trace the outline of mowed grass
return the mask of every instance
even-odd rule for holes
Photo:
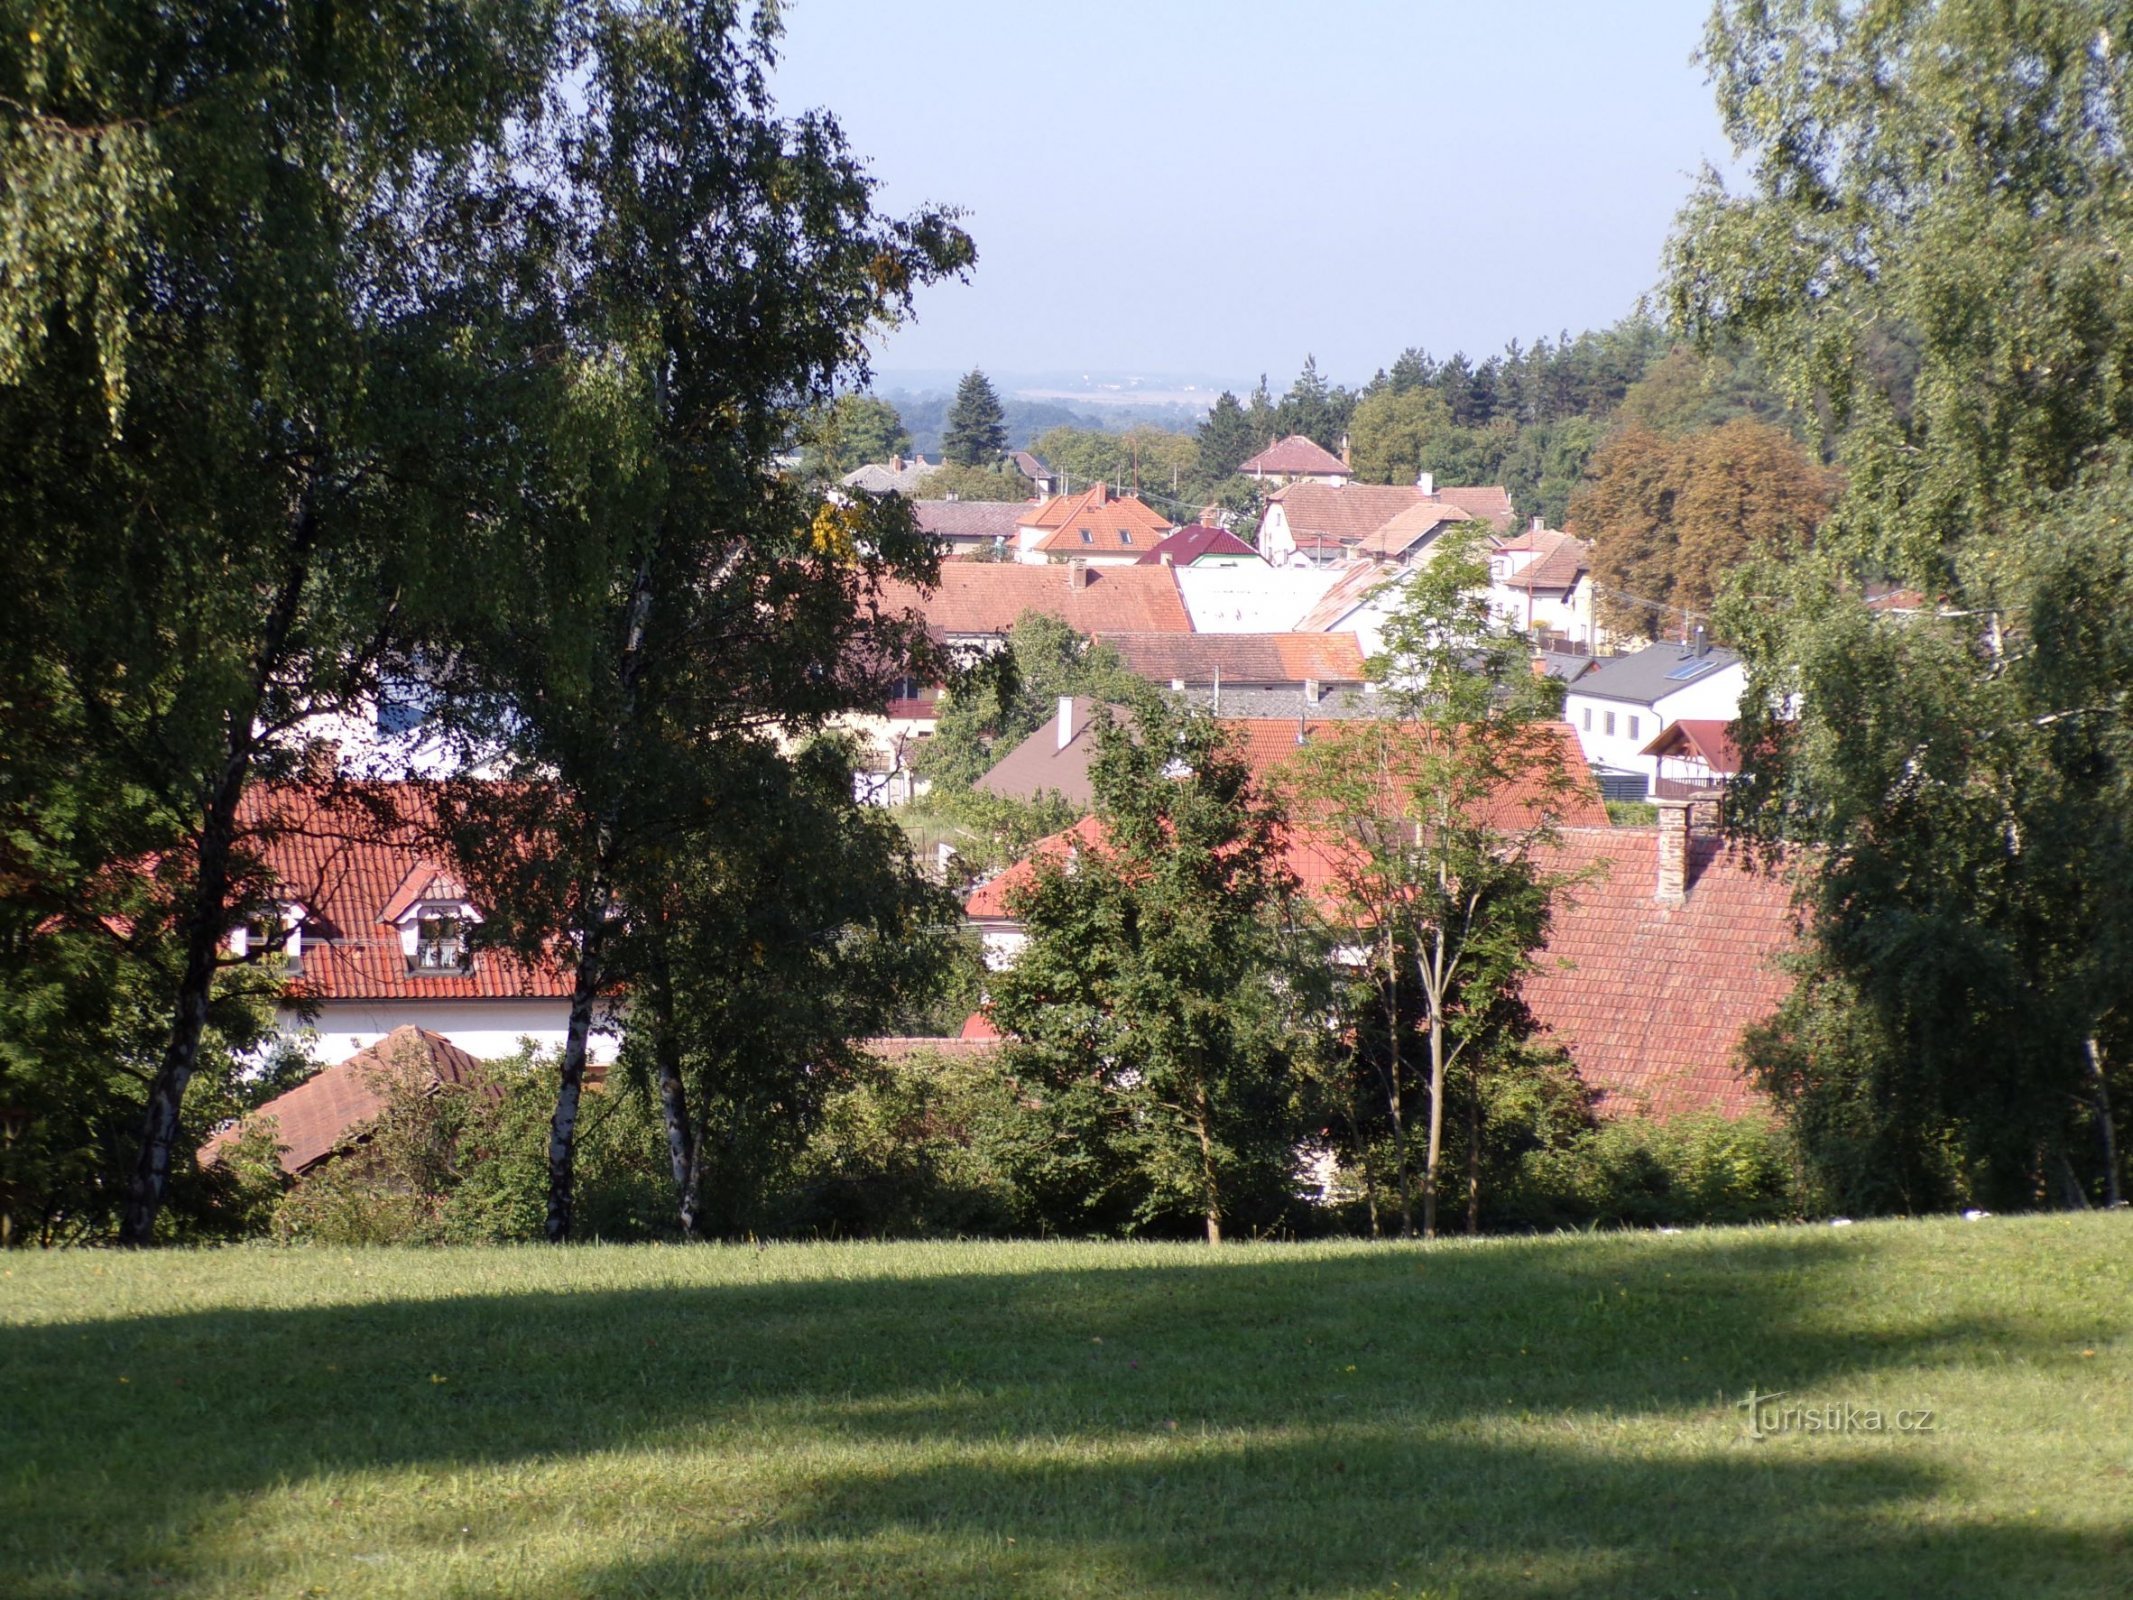
[[[2088,1596],[2133,1594],[2133,1219],[2120,1215],[1395,1246],[907,1245],[10,1255],[0,1267],[0,1594],[149,1596],[1161,1595]],[[1751,1387],[1811,1404],[1933,1411],[1931,1431],[1749,1436],[1739,1400]]]

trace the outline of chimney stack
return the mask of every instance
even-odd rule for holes
[[[1345,433],[1342,437],[1339,455],[1343,467],[1352,468],[1352,461],[1349,437]]]
[[[1678,799],[1662,798],[1657,801],[1657,871],[1655,900],[1662,906],[1677,906],[1685,904],[1688,872],[1690,802]]]
[[[1544,531],[1544,519],[1539,515],[1535,515],[1531,518],[1529,531],[1533,533]]]
[[[1057,749],[1063,751],[1071,742],[1074,735],[1074,701],[1072,695],[1063,695],[1058,698],[1057,711]]]
[[[1434,473],[1424,471],[1419,473],[1416,482],[1416,486],[1425,496],[1435,497]]]
[[[341,747],[339,741],[320,738],[309,741],[304,747],[302,755],[302,768],[305,781],[314,784],[328,784],[338,777]]]
[[[892,454],[889,464],[890,469],[892,473],[901,473],[904,469],[905,464],[900,452]]]
[[[1075,591],[1081,591],[1087,588],[1089,580],[1089,563],[1085,560],[1077,558],[1067,562],[1069,589]]]
[[[1321,684],[1317,678],[1308,677],[1303,680],[1303,695],[1306,705],[1317,706],[1321,699]]]

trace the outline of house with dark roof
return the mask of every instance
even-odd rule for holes
[[[843,475],[839,481],[842,486],[874,494],[899,493],[915,497],[922,480],[939,469],[940,463],[929,463],[922,453],[908,460],[899,454],[891,457],[887,463],[868,463]]]
[[[920,530],[941,541],[946,556],[1006,555],[1015,549],[1020,521],[1032,507],[1029,501],[971,501],[947,499],[915,501],[913,508]]]
[[[1169,566],[1179,568],[1215,568],[1266,564],[1253,547],[1227,530],[1202,523],[1195,523],[1177,529],[1164,537],[1140,560],[1141,564]]]
[[[1018,521],[1016,559],[1029,565],[1081,561],[1093,566],[1136,565],[1171,532],[1172,523],[1136,496],[1117,494],[1101,481],[1079,495],[1057,496],[1038,505],[1027,506]]]
[[[1035,499],[1049,498],[1057,492],[1059,485],[1058,475],[1031,451],[1018,450],[1010,453],[1009,460],[1012,465],[1030,485],[1029,493]]]
[[[1339,483],[1352,478],[1353,473],[1346,456],[1345,444],[1342,455],[1335,455],[1304,435],[1291,435],[1275,442],[1243,462],[1238,469],[1241,474],[1263,482],[1275,482],[1285,485],[1298,482]]]
[[[1686,719],[1733,722],[1746,686],[1746,670],[1738,654],[1708,645],[1700,634],[1691,643],[1657,642],[1630,654],[1603,659],[1567,686],[1564,712],[1610,798],[1641,799],[1650,794],[1658,760],[1646,747],[1672,723]]]
[[[1178,691],[1251,688],[1303,690],[1313,698],[1362,687],[1366,679],[1364,656],[1354,634],[1318,632],[1191,634],[1102,630],[1094,636],[1115,649],[1128,669],[1149,681]]]

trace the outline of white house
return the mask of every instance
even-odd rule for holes
[[[1699,641],[1691,643],[1659,642],[1630,654],[1603,660],[1568,686],[1563,714],[1576,733],[1586,759],[1612,798],[1641,798],[1650,793],[1659,759],[1647,748],[1670,723],[1686,720],[1730,722],[1736,717],[1747,679],[1744,665],[1735,653]]]
[[[1521,535],[1493,540],[1489,555],[1491,609],[1529,637],[1590,649],[1603,641],[1594,619],[1589,543],[1561,531],[1546,529],[1537,516]]]

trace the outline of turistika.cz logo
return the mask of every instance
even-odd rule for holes
[[[1936,1411],[1932,1408],[1902,1408],[1889,1411],[1847,1402],[1808,1403],[1789,1398],[1785,1392],[1762,1393],[1752,1388],[1741,1404],[1746,1413],[1748,1437],[1759,1440],[1789,1433],[1822,1434],[1923,1434],[1936,1432]]]

